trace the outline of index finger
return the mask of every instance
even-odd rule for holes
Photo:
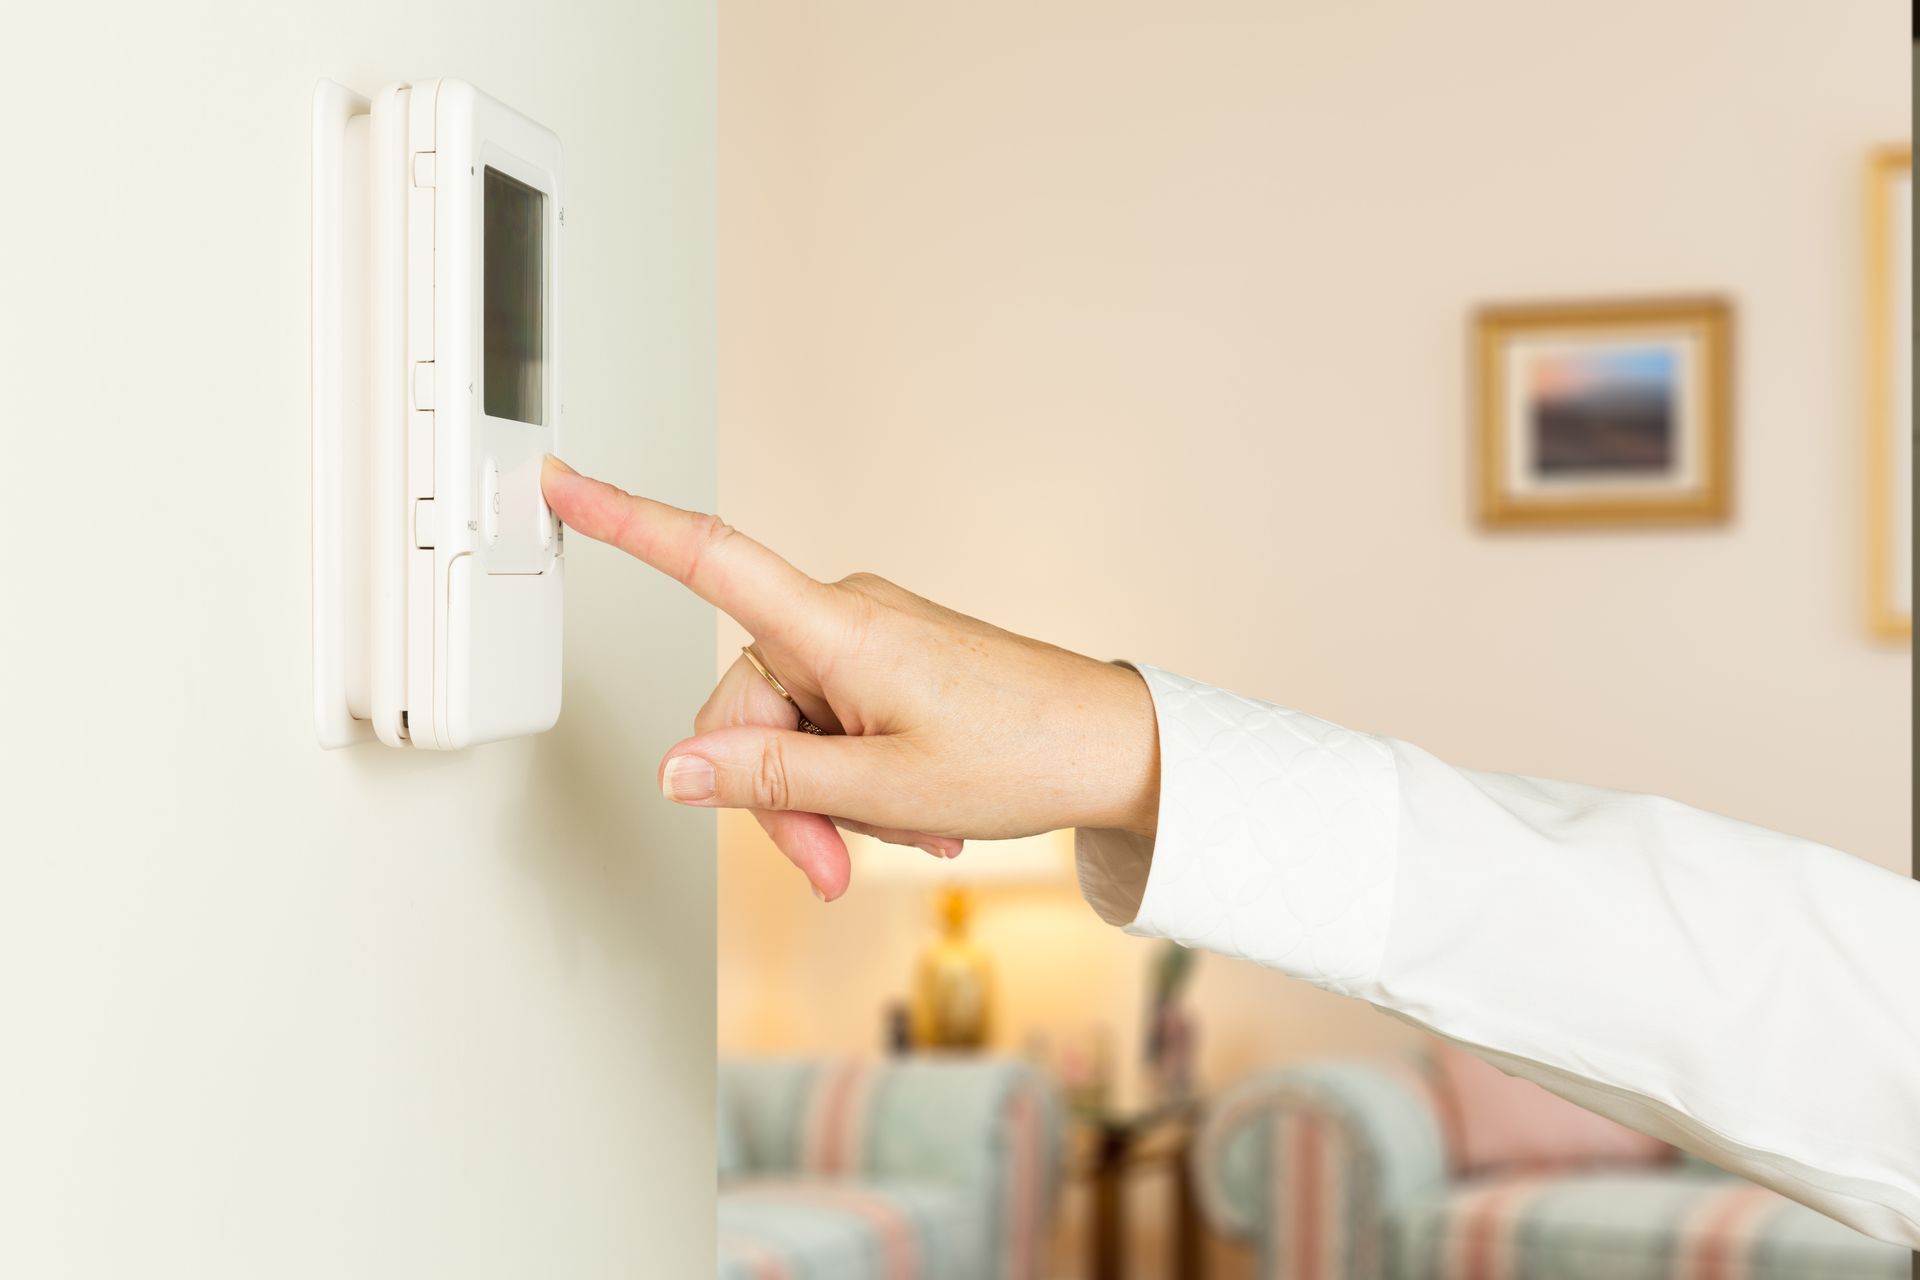
[[[792,639],[823,608],[829,596],[823,587],[774,552],[728,526],[716,516],[688,511],[632,494],[579,473],[550,455],[543,466],[542,487],[547,503],[568,528],[622,550],[672,578],[732,617],[758,640]]]

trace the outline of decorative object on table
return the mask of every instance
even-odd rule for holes
[[[1107,1108],[1113,1087],[1113,1060],[1110,1032],[1102,1026],[1086,1026],[1062,1034],[1052,1065],[1052,1072],[1061,1088],[1069,1109],[1077,1114],[1099,1113]]]
[[[1912,204],[1910,147],[1904,145],[1876,151],[1870,162],[1867,207],[1867,495],[1867,593],[1869,625],[1874,634],[1893,640],[1911,637],[1913,411],[1910,385],[1915,342],[1912,320]]]
[[[1157,1099],[1175,1100],[1190,1097],[1194,1087],[1194,1065],[1197,1052],[1197,1029],[1193,1015],[1182,1000],[1197,954],[1170,940],[1161,942],[1153,967],[1146,1022],[1145,1064],[1149,1083]]]
[[[1478,477],[1480,516],[1488,526],[1623,525],[1718,522],[1732,509],[1732,311],[1726,302],[1712,297],[1501,307],[1485,309],[1475,319],[1474,346],[1479,444]]]
[[[969,842],[955,859],[934,858],[917,849],[892,845],[853,833],[846,834],[856,882],[873,885],[895,884],[933,890],[937,932],[917,959],[911,978],[911,1004],[914,1048],[976,1049],[990,1042],[995,1020],[993,963],[987,949],[971,937],[976,890],[1043,886],[1067,881],[1072,864],[1072,831],[1058,831],[1021,839]]]
[[[917,959],[912,1001],[912,1038],[916,1047],[938,1049],[980,1049],[987,1044],[991,1029],[992,966],[983,950],[967,935],[972,903],[964,891],[956,887],[941,890],[938,900],[941,929]]]

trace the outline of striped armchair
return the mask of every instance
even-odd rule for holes
[[[1265,1072],[1242,1083],[1212,1106],[1192,1151],[1203,1212],[1216,1232],[1253,1245],[1264,1280],[1445,1280],[1604,1277],[1608,1280],[1906,1280],[1908,1252],[1868,1238],[1780,1195],[1686,1157],[1653,1163],[1460,1174],[1450,1149],[1439,1098],[1424,1058],[1322,1062]]]
[[[719,1077],[719,1275],[732,1280],[1039,1280],[1061,1162],[1062,1126],[1056,1095],[1042,1074],[1014,1060],[915,1058],[888,1062],[744,1060],[723,1061]]]

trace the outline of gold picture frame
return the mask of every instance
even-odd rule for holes
[[[1478,444],[1477,488],[1479,519],[1489,527],[1664,525],[1722,522],[1732,513],[1732,305],[1720,296],[1687,297],[1492,306],[1474,316],[1473,346]]]
[[[1866,502],[1866,612],[1870,633],[1889,640],[1911,639],[1911,524],[1913,430],[1911,396],[1912,343],[1911,244],[1911,146],[1898,144],[1874,151],[1868,165],[1866,209]]]

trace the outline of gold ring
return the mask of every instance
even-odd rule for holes
[[[798,727],[801,731],[816,735],[824,735],[825,731],[808,719],[793,696],[773,672],[757,650],[757,644],[752,643],[742,648],[742,653],[757,672],[777,694],[795,708],[798,718]]]

